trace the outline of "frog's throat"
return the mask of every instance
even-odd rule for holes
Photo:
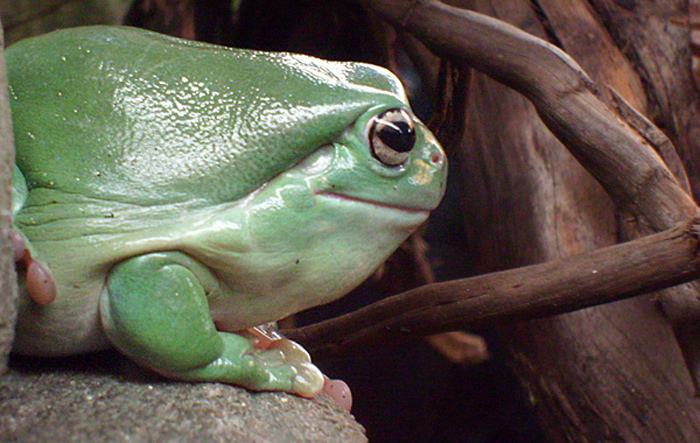
[[[334,192],[320,191],[316,191],[314,195],[322,196],[339,200],[362,203],[384,208],[392,209],[412,213],[429,213],[433,208],[413,208],[402,206],[389,204],[361,198]]]

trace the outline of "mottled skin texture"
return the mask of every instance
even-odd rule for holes
[[[170,38],[134,28],[88,27],[61,31],[18,43],[8,50],[7,57],[17,153],[14,201],[15,224],[28,246],[21,270],[36,262],[53,276],[55,298],[26,272],[20,274],[22,293],[15,351],[35,355],[63,355],[103,348],[111,344],[140,363],[172,378],[229,382],[260,390],[282,390],[312,397],[324,382],[303,349],[285,339],[253,350],[250,340],[234,333],[340,297],[364,280],[427,216],[438,203],[444,190],[447,160],[431,133],[411,115],[399,80],[385,70],[365,64],[328,62],[305,56],[228,49]],[[379,114],[407,120],[416,141],[399,134],[401,153],[377,153],[371,137]]]

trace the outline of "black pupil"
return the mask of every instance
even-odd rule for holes
[[[414,128],[409,123],[404,120],[396,121],[386,120],[382,122],[383,124],[376,133],[383,143],[398,152],[409,152],[414,147],[416,136]]]

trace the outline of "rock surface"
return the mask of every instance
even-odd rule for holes
[[[17,313],[15,303],[17,292],[16,288],[13,255],[10,239],[10,234],[11,214],[10,216],[12,175],[14,164],[14,152],[12,131],[4,56],[2,24],[0,22],[0,375],[6,370],[7,357],[9,353],[14,335],[14,327]]]
[[[194,384],[167,380],[142,370],[115,352],[104,352],[89,356],[66,359],[13,359],[10,372],[0,379],[0,442],[45,442],[49,441],[72,442],[225,442],[285,443],[290,442],[351,443],[367,441],[362,426],[326,396],[310,400],[282,393],[254,393],[232,386],[214,383]]]

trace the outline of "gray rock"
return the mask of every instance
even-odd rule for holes
[[[289,442],[350,443],[367,442],[363,427],[325,395],[309,400],[282,393],[254,393],[232,386],[215,383],[187,383],[166,380],[141,369],[114,352],[105,352],[86,357],[67,359],[13,359],[10,372],[0,379],[0,441],[5,442],[203,442],[226,442],[285,443]]]
[[[12,126],[11,122],[3,46],[3,37],[2,26],[0,22],[0,375],[6,370],[6,362],[14,335],[14,328],[16,317],[16,278],[14,268],[14,257],[10,239],[10,234],[11,214],[10,216],[12,175],[14,164],[14,155]]]

